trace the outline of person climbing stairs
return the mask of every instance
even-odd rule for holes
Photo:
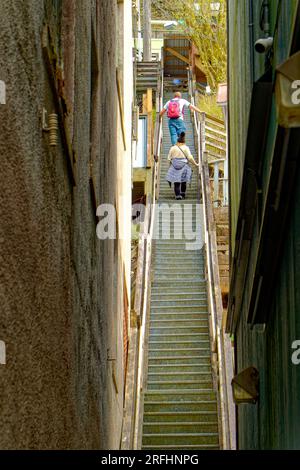
[[[163,232],[166,228],[157,215],[156,235],[160,232],[160,236],[155,242],[153,265],[153,279],[151,293],[150,317],[148,321],[148,349],[145,360],[147,377],[144,395],[144,405],[142,439],[142,450],[158,450],[219,449],[219,442],[217,397],[212,374],[205,267],[204,249],[200,243],[196,250],[187,249],[187,240],[175,224],[171,227],[171,239],[164,239]],[[166,119],[163,125],[163,136],[159,199],[157,207],[157,214],[162,204],[170,204],[183,209],[184,221],[200,233],[201,229],[196,216],[196,206],[199,201],[198,178],[197,169],[194,170],[191,186],[187,187],[186,200],[174,201],[173,188],[170,188],[165,178],[169,164],[167,158],[171,143],[168,130],[168,124]],[[187,142],[192,154],[196,155],[192,123],[189,111],[185,116],[187,128]],[[172,95],[167,93],[164,98],[169,99]],[[189,99],[186,93],[183,98]]]

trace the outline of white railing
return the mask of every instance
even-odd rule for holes
[[[196,129],[198,129],[199,121],[203,122],[202,135],[201,139],[202,143],[210,157],[209,164],[212,175],[210,179],[212,188],[213,202],[214,207],[227,207],[229,204],[228,177],[228,153],[226,129],[225,123],[216,117],[206,113],[202,113],[199,120],[198,114],[194,112],[193,115]],[[189,92],[192,105],[197,106],[196,99],[197,84],[193,78],[190,70],[189,72]],[[215,146],[216,150],[212,151],[213,150]]]

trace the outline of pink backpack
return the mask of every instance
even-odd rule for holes
[[[171,100],[168,106],[168,112],[167,114],[168,118],[173,119],[179,118],[181,114],[180,111],[180,104],[179,100]]]

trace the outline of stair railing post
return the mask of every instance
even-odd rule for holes
[[[226,156],[226,159],[224,163],[224,175],[223,194],[223,203],[224,207],[227,207],[229,204],[229,199],[228,180],[228,153]]]
[[[219,162],[215,162],[214,165],[214,207],[218,207],[219,195]]]

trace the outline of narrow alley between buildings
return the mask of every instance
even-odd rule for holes
[[[150,451],[300,450],[300,214],[300,0],[221,0],[217,2],[184,0],[13,0],[0,3],[0,143],[1,165],[0,290],[0,450],[73,450]]]

